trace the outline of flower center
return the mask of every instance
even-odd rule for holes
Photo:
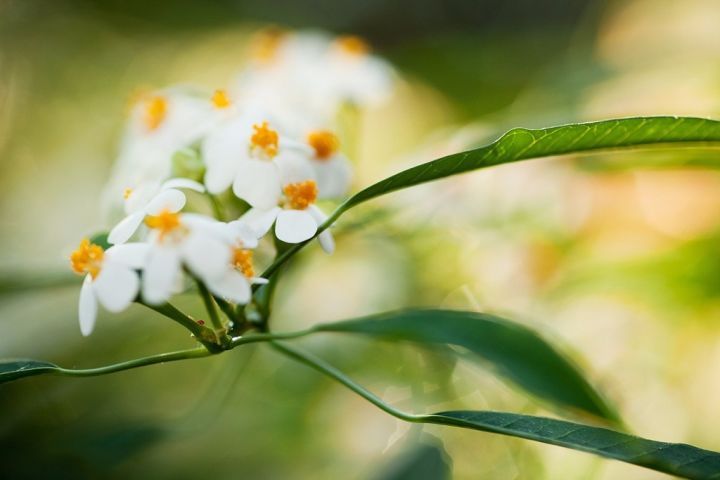
[[[259,125],[257,124],[253,125],[254,132],[250,138],[251,149],[260,148],[267,158],[272,158],[277,155],[278,149],[278,141],[279,139],[277,131],[270,129],[266,120]]]
[[[144,121],[148,130],[152,131],[158,128],[167,116],[168,103],[166,98],[158,95],[159,96],[153,96],[145,100]]]
[[[276,58],[278,50],[287,36],[287,33],[281,29],[275,28],[270,28],[256,34],[252,42],[251,51],[251,56],[256,60],[262,63],[270,63]]]
[[[354,56],[363,56],[369,53],[370,47],[368,43],[359,36],[351,35],[339,36],[335,41],[336,45],[339,47],[341,51]]]
[[[160,240],[177,230],[181,225],[180,218],[180,214],[171,212],[168,210],[164,210],[155,216],[147,216],[145,219],[145,223],[149,228],[157,230],[159,232]]]
[[[253,260],[253,254],[252,250],[241,248],[243,247],[237,247],[233,249],[233,266],[243,273],[247,278],[251,278],[255,276],[255,273],[252,260]]]
[[[214,93],[211,99],[213,106],[217,109],[223,109],[228,108],[231,104],[230,99],[226,91],[222,89],[217,89]]]
[[[314,131],[308,134],[307,140],[310,145],[315,151],[316,158],[322,160],[326,160],[337,152],[340,146],[339,138],[333,132],[322,130]]]
[[[133,193],[133,189],[129,187],[128,187],[123,190],[123,196],[124,200],[128,200],[129,198]]]
[[[100,272],[104,255],[104,251],[102,247],[92,243],[85,237],[80,243],[77,249],[70,254],[71,267],[73,271],[79,274],[90,274],[94,280]]]
[[[318,190],[316,182],[313,179],[300,182],[287,184],[283,189],[286,199],[286,206],[292,209],[299,210],[303,210],[316,201],[318,194]]]

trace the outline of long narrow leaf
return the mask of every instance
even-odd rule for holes
[[[425,344],[443,344],[463,347],[487,362],[501,375],[537,397],[562,407],[581,411],[616,422],[617,415],[585,378],[577,367],[565,356],[532,330],[519,324],[490,315],[473,312],[428,309],[396,311],[347,321],[319,325],[316,330],[330,332],[359,333],[390,340],[405,340]]]

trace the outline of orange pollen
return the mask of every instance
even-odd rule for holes
[[[255,276],[255,273],[253,265],[253,251],[239,247],[233,250],[233,265],[240,271],[248,278],[251,278]]]
[[[211,100],[215,108],[220,109],[224,109],[229,107],[232,103],[226,91],[221,89],[217,89],[214,93]]]
[[[163,210],[157,216],[147,216],[145,219],[145,223],[149,228],[159,230],[161,239],[166,235],[174,231],[181,226],[179,213],[173,213],[167,210]]]
[[[311,147],[315,150],[316,158],[321,160],[325,160],[329,158],[339,150],[340,144],[339,138],[333,132],[322,130],[314,131],[308,134],[307,140]]]
[[[369,44],[365,40],[358,36],[352,35],[345,35],[337,38],[335,42],[338,47],[344,52],[352,55],[361,56],[368,54],[371,49]]]
[[[254,132],[250,138],[251,148],[260,148],[269,158],[273,158],[278,153],[278,141],[279,139],[277,131],[270,129],[266,120],[259,125],[257,124],[253,125]]]
[[[104,255],[104,249],[100,246],[92,243],[86,238],[80,242],[78,247],[70,256],[71,267],[73,271],[79,274],[90,274],[94,280],[100,272]]]
[[[167,99],[162,96],[153,96],[145,100],[144,122],[148,130],[152,131],[158,128],[162,123],[167,115],[168,103]]]
[[[133,189],[129,187],[127,188],[125,188],[123,192],[123,198],[126,200],[132,195],[133,191]]]
[[[278,51],[287,36],[287,33],[281,29],[275,28],[270,28],[257,33],[252,41],[251,48],[251,56],[256,60],[263,63],[269,63],[275,59]]]
[[[316,182],[313,180],[308,180],[300,182],[287,184],[283,190],[286,197],[286,205],[295,210],[303,210],[316,201],[318,194],[318,188]]]

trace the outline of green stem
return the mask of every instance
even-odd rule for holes
[[[212,353],[216,353],[222,349],[219,346],[215,341],[215,334],[211,329],[199,324],[189,316],[178,309],[169,302],[158,306],[148,304],[138,299],[137,302],[171,319],[184,327],[191,332],[194,336],[206,349]]]
[[[219,316],[212,296],[203,282],[198,279],[196,279],[197,286],[212,324],[217,333],[224,332],[225,328]]]
[[[70,369],[59,367],[53,368],[50,372],[70,376],[94,376],[117,372],[134,368],[160,363],[164,363],[194,358],[206,357],[213,354],[206,347],[196,347],[196,348],[154,355],[102,367],[83,369]]]
[[[223,207],[221,203],[215,195],[207,193],[213,213],[216,218],[221,221],[225,221],[225,213]]]
[[[323,360],[310,354],[286,345],[273,341],[272,345],[275,349],[309,367],[332,378],[392,416],[408,422],[421,422],[425,420],[425,415],[416,415],[401,411],[385,403],[378,397],[353,381],[339,370]]]

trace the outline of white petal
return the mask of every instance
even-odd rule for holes
[[[248,202],[251,206],[261,208],[268,209],[277,205],[281,192],[280,176],[278,168],[274,162],[259,160],[248,160],[239,163],[237,175],[233,184],[233,191],[236,196]]]
[[[264,285],[269,283],[269,280],[261,277],[254,277],[250,279],[250,283],[253,284]]]
[[[181,272],[180,255],[178,250],[173,247],[157,246],[152,248],[148,257],[148,261],[143,273],[142,292],[143,299],[148,303],[156,305],[162,304],[168,300],[174,291],[175,284]]]
[[[236,220],[227,224],[227,227],[231,234],[233,239],[244,247],[247,248],[256,248],[258,244],[258,241],[266,232],[261,233],[247,222],[243,220]]]
[[[309,239],[317,232],[317,222],[309,212],[305,210],[284,210],[279,213],[276,221],[275,232],[278,239],[288,243],[299,243]]]
[[[296,152],[287,151],[278,155],[274,160],[280,171],[280,180],[282,185],[310,180],[316,180],[316,176],[311,164],[309,157]]]
[[[135,233],[145,217],[145,213],[141,211],[129,215],[116,225],[110,232],[108,236],[108,242],[111,244],[120,244],[124,243]]]
[[[173,213],[180,211],[184,206],[186,202],[185,194],[178,190],[172,189],[162,191],[153,198],[148,204],[146,208],[147,215],[156,215],[166,210]]]
[[[209,193],[216,194],[221,193],[228,189],[232,184],[237,175],[237,161],[233,162],[220,162],[214,165],[210,164],[207,164],[206,171],[204,178],[204,182]]]
[[[256,208],[252,208],[241,217],[240,220],[246,222],[256,233],[259,239],[260,238],[265,235],[270,230],[278,215],[283,210],[279,207],[274,207],[274,208],[267,210]]]
[[[221,276],[231,263],[231,247],[219,239],[205,232],[191,232],[183,243],[181,247],[184,262],[193,273],[203,279],[211,278]]]
[[[319,194],[319,198],[335,198],[340,197],[346,194],[349,188],[352,174],[352,170],[349,162],[345,156],[339,154],[323,161],[313,161],[313,166],[317,179]]]
[[[224,274],[216,278],[206,279],[207,286],[214,294],[239,304],[246,304],[249,302],[251,295],[250,283],[244,275],[233,269],[227,269]]]
[[[198,182],[189,179],[183,178],[174,178],[166,181],[161,185],[161,190],[174,189],[189,189],[201,193],[205,193],[205,187]]]
[[[134,269],[142,269],[146,263],[151,246],[147,243],[134,242],[110,247],[105,253],[105,258],[115,263],[118,263]]]
[[[335,249],[335,242],[331,232],[327,229],[318,235],[318,240],[324,252],[328,254],[332,254]]]
[[[115,312],[119,312],[127,308],[134,300],[138,294],[139,286],[139,279],[138,275],[135,271],[124,265],[110,261],[105,261],[101,270],[94,283],[94,290],[98,300],[108,311]]]
[[[81,332],[83,336],[89,336],[94,327],[97,315],[97,301],[93,289],[93,280],[91,275],[87,275],[84,280],[81,288],[79,300],[79,320]]]

